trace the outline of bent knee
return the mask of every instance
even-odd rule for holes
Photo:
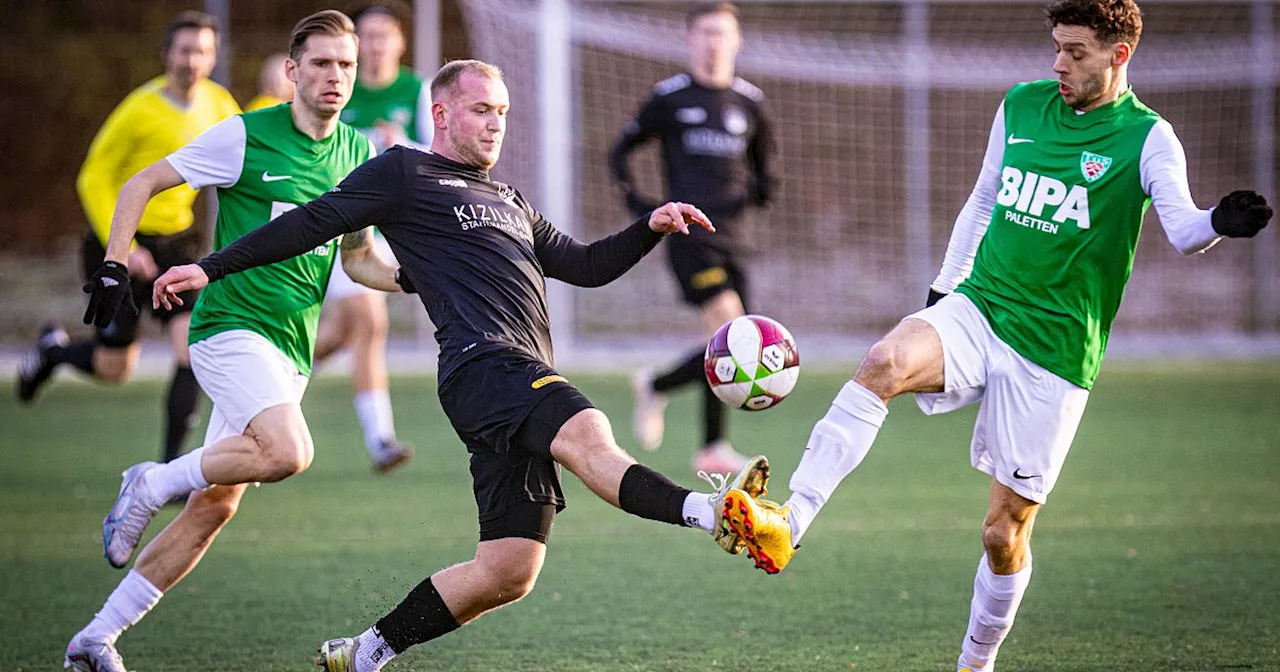
[[[276,482],[305,471],[311,464],[314,452],[309,436],[297,436],[290,435],[259,438],[258,443],[261,453],[262,470],[260,479],[266,482]]]
[[[244,490],[244,486],[215,486],[211,488],[192,494],[192,499],[184,510],[184,514],[190,515],[204,527],[214,531],[218,530],[234,517],[237,512]]]
[[[531,593],[535,586],[538,574],[535,568],[523,566],[490,567],[490,572],[492,580],[491,586],[495,596],[504,603],[514,602],[521,599]]]
[[[901,393],[903,384],[909,375],[905,365],[905,355],[898,345],[882,339],[872,346],[863,360],[854,378],[857,382],[881,398],[890,398]]]

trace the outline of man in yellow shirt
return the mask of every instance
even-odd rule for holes
[[[166,29],[164,47],[164,74],[135,89],[113,110],[91,144],[76,185],[91,228],[83,243],[83,269],[87,279],[103,264],[105,244],[120,188],[136,173],[173,152],[216,123],[241,111],[228,91],[209,79],[217,56],[218,26],[214,17],[198,12],[179,13]],[[18,397],[29,403],[60,364],[68,364],[101,382],[118,383],[128,379],[136,365],[141,347],[137,344],[138,306],[149,302],[151,280],[171,266],[190,263],[202,257],[205,241],[201,231],[192,227],[195,191],[184,185],[153,196],[144,213],[128,266],[135,280],[135,304],[125,303],[112,322],[96,324],[95,337],[71,343],[63,328],[47,325],[19,370]],[[154,310],[151,314],[164,325],[176,362],[168,392],[164,453],[166,461],[179,455],[198,402],[199,388],[189,364],[186,339],[194,294],[173,310]]]

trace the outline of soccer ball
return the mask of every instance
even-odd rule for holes
[[[711,389],[720,400],[731,407],[754,411],[764,410],[780,403],[795,387],[799,373],[799,353],[794,340],[788,330],[775,320],[759,315],[746,315],[731,320],[720,327],[710,341],[705,354],[705,374]]]

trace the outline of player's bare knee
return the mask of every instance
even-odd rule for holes
[[[203,491],[196,494],[193,501],[188,506],[188,511],[196,516],[203,526],[215,531],[219,529],[232,519],[237,512],[243,489],[234,487],[220,486]]]
[[[491,586],[494,596],[503,603],[510,603],[521,599],[531,593],[535,586],[539,572],[535,565],[517,562],[510,562],[488,567],[492,582]]]
[[[562,425],[552,443],[551,450],[554,458],[572,471],[575,465],[590,460],[604,453],[621,452],[613,438],[611,426],[606,416],[596,408],[581,410]]]
[[[253,437],[259,448],[259,456],[261,468],[260,480],[264,482],[276,482],[305,471],[311,463],[314,453],[311,439],[304,426],[299,426],[283,420],[263,426]]]
[[[896,344],[882,339],[872,346],[860,365],[853,379],[867,389],[883,399],[891,398],[900,393],[902,384],[906,377],[902,354]]]
[[[1015,571],[1026,551],[1028,536],[1021,523],[1011,518],[1001,518],[994,521],[985,522],[982,531],[982,541],[992,567],[996,570]]]

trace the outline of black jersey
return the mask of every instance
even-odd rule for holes
[[[357,168],[332,191],[309,203],[282,215],[200,262],[212,282],[224,275],[298,255],[340,235],[376,225],[383,234],[437,327],[442,381],[465,361],[496,351],[516,351],[549,365],[554,365],[544,278],[554,278],[578,286],[598,286],[616,279],[657,245],[663,236],[649,229],[646,218],[613,235],[586,246],[560,231],[533,209],[515,188],[491,180],[485,171],[411,148],[395,147]]]
[[[689,73],[681,73],[658,83],[634,120],[628,124],[611,152],[610,161],[614,176],[630,193],[636,190],[627,163],[628,154],[647,139],[657,137],[661,143],[668,199],[691,203],[705,211],[717,225],[737,217],[751,196],[761,205],[766,200],[771,179],[766,165],[771,148],[770,126],[763,109],[763,92],[742,78],[736,78],[728,89],[711,89],[698,84]]]

